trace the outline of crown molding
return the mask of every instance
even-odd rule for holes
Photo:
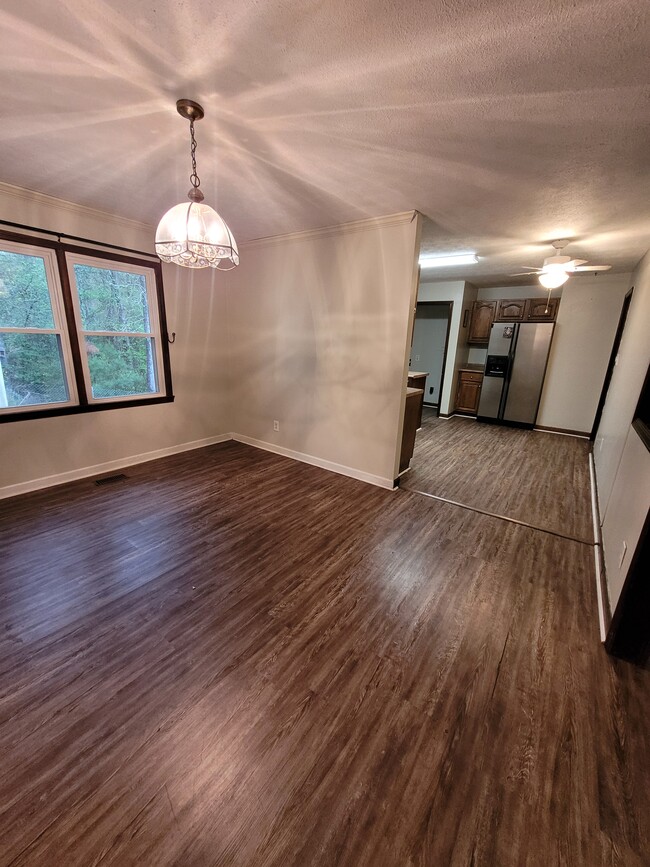
[[[148,231],[152,231],[156,228],[150,224],[87,206],[75,203],[33,190],[21,187],[0,181],[0,196],[14,197],[21,200],[40,204],[54,208],[94,218],[123,227],[130,226],[136,229]]]
[[[417,215],[417,211],[413,210],[379,217],[371,218],[308,230],[302,230],[294,232],[264,237],[242,242],[239,248],[247,248],[261,246],[265,246],[297,240],[309,240],[336,235],[344,235],[379,228],[385,228],[412,222]]]

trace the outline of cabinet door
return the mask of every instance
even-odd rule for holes
[[[481,388],[481,381],[466,379],[461,377],[459,380],[456,398],[456,410],[471,413],[476,413],[478,409],[479,399]]]
[[[525,315],[526,299],[504,299],[498,301],[495,321],[523,321]]]
[[[487,344],[489,340],[491,327],[493,323],[497,305],[497,301],[475,301],[473,305],[471,322],[467,341],[475,343],[483,343]]]
[[[548,302],[548,306],[546,299],[541,299],[528,299],[526,303],[526,310],[525,321],[533,321],[537,322],[550,321],[555,321],[560,298],[551,298]]]

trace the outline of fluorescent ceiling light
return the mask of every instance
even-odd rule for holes
[[[426,268],[454,266],[475,264],[479,262],[478,256],[474,253],[461,253],[457,254],[441,256],[420,256],[419,263],[421,267]]]

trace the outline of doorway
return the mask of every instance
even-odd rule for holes
[[[420,372],[427,374],[424,386],[425,391],[423,405],[434,410],[439,414],[440,401],[443,388],[450,331],[453,302],[449,301],[418,302],[416,307],[409,368],[412,373]]]

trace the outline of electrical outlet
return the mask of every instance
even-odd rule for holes
[[[620,558],[619,563],[619,568],[621,567],[625,558],[626,553],[627,549],[627,545],[626,541],[623,541]]]
[[[420,356],[418,355],[415,356],[415,360],[417,363],[420,359]]]
[[[275,431],[279,431],[280,429],[280,424],[278,420],[274,420],[273,425],[274,432]]]

